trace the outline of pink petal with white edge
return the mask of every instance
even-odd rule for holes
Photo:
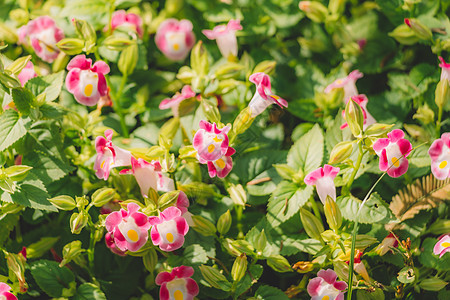
[[[8,284],[1,282],[0,283],[0,294],[5,292],[9,292],[7,291],[11,290],[11,288]]]

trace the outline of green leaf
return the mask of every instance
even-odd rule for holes
[[[208,257],[207,253],[203,247],[201,245],[197,244],[193,244],[185,248],[183,255],[185,262],[184,264],[189,265],[200,264],[205,263],[208,261]]]
[[[270,199],[269,199],[267,216],[268,220],[273,226],[277,226],[290,218],[299,211],[300,208],[307,202],[313,191],[313,186],[308,186],[300,188],[294,183],[286,181],[282,181],[273,193]]]
[[[31,108],[34,98],[33,94],[27,89],[25,88],[15,88],[13,89],[12,90],[12,97],[16,107],[17,107],[18,111],[22,113],[24,115],[29,115],[31,110]]]
[[[257,299],[266,300],[289,300],[289,299],[286,294],[285,294],[279,289],[271,286],[263,285],[258,288],[258,289],[255,294],[255,298]]]
[[[238,296],[240,295],[250,288],[259,279],[263,272],[263,266],[257,264],[252,266],[248,270],[242,280],[239,281],[236,288],[235,295]]]
[[[85,283],[81,285],[80,285],[77,290],[75,296],[74,294],[73,300],[105,300],[107,299],[105,295],[100,289],[100,288],[95,285],[91,283]]]
[[[44,237],[39,240],[39,241],[34,243],[30,245],[26,248],[27,254],[27,259],[30,258],[38,258],[45,254],[45,252],[46,252],[51,249],[54,245],[60,238],[61,237]]]
[[[17,224],[19,220],[19,214],[7,214],[6,216],[2,214],[1,216],[0,225],[0,246],[4,246],[3,245],[8,239],[9,241],[10,232],[14,229]]]
[[[304,175],[308,174],[316,169],[321,165],[323,157],[324,140],[322,131],[317,123],[313,128],[309,131],[296,142],[294,144],[289,151],[287,158],[287,163],[292,167],[297,170],[302,170]]]
[[[24,125],[23,119],[19,118],[18,112],[12,109],[8,109],[4,113],[0,115],[0,151],[3,151],[10,146],[23,137],[26,133],[26,129]]]
[[[45,98],[46,102],[50,102],[58,98],[59,94],[60,95],[64,77],[64,71],[63,71],[45,76],[41,76],[33,78],[27,81],[25,88],[29,89],[34,96],[37,96],[43,93],[47,96]]]
[[[377,223],[386,224],[395,219],[393,214],[386,202],[382,200],[380,196],[376,193],[372,193],[361,210],[359,218],[359,223],[368,223],[366,224]],[[362,201],[352,196],[341,196],[336,199],[336,201],[339,207],[344,218],[349,219],[347,220],[355,221],[360,205]]]
[[[34,279],[41,289],[51,297],[59,297],[63,296],[66,289],[71,289],[70,285],[75,279],[74,274],[66,267],[60,268],[58,262],[54,261],[44,260],[40,260],[31,264],[31,273]]]
[[[285,236],[282,238],[283,242],[283,246],[280,254],[287,256],[296,254],[300,252],[305,252],[314,255],[322,248],[322,244],[318,240],[312,239],[307,238],[306,235],[291,235],[289,236]]]
[[[446,271],[450,270],[450,254],[445,254],[441,258],[433,253],[433,249],[435,245],[439,240],[435,238],[426,238],[423,243],[421,248],[424,251],[419,255],[419,259],[420,263],[427,267],[433,268],[439,270]]]

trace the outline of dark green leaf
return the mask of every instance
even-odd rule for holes
[[[49,196],[45,187],[42,181],[36,178],[30,178],[18,184],[16,191],[12,194],[4,192],[1,197],[3,201],[16,203],[24,206],[33,208],[38,209],[52,211],[58,211],[47,199],[51,196]]]
[[[7,109],[4,113],[0,115],[0,151],[3,151],[14,143],[20,139],[26,134],[26,130],[24,124],[23,119],[19,118],[18,112],[12,109]]]
[[[106,300],[106,296],[105,295],[100,289],[100,288],[95,285],[91,283],[85,283],[81,285],[80,285],[77,290],[75,296],[74,294],[73,300]]]
[[[255,294],[255,298],[257,299],[266,300],[289,300],[289,298],[279,289],[271,286],[263,285],[258,288],[258,289]]]
[[[58,262],[54,261],[44,260],[40,260],[35,262],[31,265],[31,273],[36,282],[42,290],[46,293],[51,297],[72,296],[67,292],[72,288],[71,284],[75,279],[74,274],[66,267],[59,267]]]
[[[30,113],[31,106],[33,102],[34,97],[33,95],[28,89],[24,88],[15,88],[13,89],[12,90],[12,95],[14,103],[18,110],[20,112],[24,115],[29,115]]]

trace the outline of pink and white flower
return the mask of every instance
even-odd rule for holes
[[[212,178],[216,176],[220,178],[223,178],[227,176],[230,172],[233,166],[233,164],[231,156],[232,155],[236,152],[234,148],[230,147],[228,147],[228,149],[224,156],[214,161],[207,161],[208,171],[210,177]]]
[[[346,103],[352,99],[361,107],[363,114],[364,121],[363,124],[363,130],[365,130],[368,126],[376,123],[376,121],[373,116],[369,113],[367,109],[368,99],[365,94],[359,94],[361,95],[354,96],[350,98],[346,101]],[[342,129],[348,127],[348,123],[346,122],[339,128]],[[345,119],[345,110],[344,111],[343,109],[342,114]]]
[[[431,164],[431,168],[432,172],[436,178],[440,180],[444,180],[450,177],[450,132],[442,134],[440,139],[436,139],[429,148],[428,153],[432,161]]]
[[[236,31],[244,29],[240,24],[240,20],[230,20],[227,25],[220,25],[216,26],[213,30],[203,30],[202,32],[208,39],[213,40],[215,39],[221,53],[223,57],[227,58],[231,55],[237,57],[238,47],[236,36]]]
[[[108,248],[114,253],[121,256],[126,256],[126,251],[123,251],[119,249],[115,243],[114,238],[114,236],[112,232],[107,232],[105,235],[105,243]]]
[[[17,300],[17,297],[10,292],[11,288],[8,284],[1,282],[0,285],[0,299],[9,300]]]
[[[450,63],[446,63],[444,59],[440,56],[439,55],[439,59],[441,62],[442,63],[438,65],[442,68],[441,74],[441,78],[440,78],[443,82],[443,80],[447,80],[449,83],[450,85]]]
[[[406,157],[411,153],[412,147],[411,143],[406,139],[404,139],[404,133],[401,129],[396,129],[387,134],[389,138],[380,138],[373,144],[373,148],[376,153],[380,158],[379,163],[379,167],[381,171],[387,171],[387,174],[392,177],[398,177],[406,173],[409,163]]]
[[[178,117],[179,113],[178,109],[181,102],[185,100],[190,98],[195,97],[196,94],[192,90],[190,85],[186,85],[182,88],[181,93],[177,93],[171,98],[167,98],[162,101],[159,106],[159,109],[167,109],[171,108],[173,113],[174,117]]]
[[[19,44],[30,45],[41,59],[49,63],[53,62],[59,54],[59,50],[56,45],[61,40],[64,38],[64,34],[62,30],[56,26],[55,20],[48,16],[40,16],[19,28],[18,32],[19,40]]]
[[[98,178],[101,179],[107,180],[109,176],[111,169],[115,167],[127,166],[131,164],[131,160],[132,156],[130,152],[119,147],[118,147],[112,143],[112,139],[113,131],[109,129],[105,131],[105,137],[101,136],[98,136],[95,141],[95,145],[97,156],[94,165],[94,169]]]
[[[439,256],[440,259],[445,253],[450,252],[450,234],[445,234],[440,237],[438,242],[436,244],[433,249],[433,253],[436,255],[440,255]]]
[[[87,60],[85,55],[77,55],[71,60],[67,66],[68,72],[66,79],[66,86],[68,91],[73,94],[76,100],[81,104],[89,106],[93,106],[99,101],[101,97],[106,95],[108,91],[106,80],[104,75],[110,72],[109,66],[104,61],[97,61],[92,66],[92,61],[89,57]]]
[[[20,82],[22,87],[24,87],[27,81],[31,79],[32,78],[37,77],[37,75],[34,69],[34,66],[32,62],[30,60],[27,64],[21,71],[18,75],[18,78]]]
[[[141,39],[143,35],[142,23],[143,24],[142,20],[139,15],[132,13],[128,13],[127,14],[125,10],[120,10],[114,12],[111,19],[111,27],[113,31],[117,28],[119,28],[127,31],[136,32],[139,36]]]
[[[363,277],[365,281],[370,282],[370,277],[364,264],[361,260],[361,258],[363,254],[363,252],[359,250],[356,250],[356,254],[355,255],[353,268],[355,272]],[[349,260],[345,263],[349,264]]]
[[[307,287],[308,294],[312,297],[311,300],[320,300],[324,299],[335,300],[343,300],[345,291],[348,286],[344,281],[337,281],[337,275],[334,270],[330,269],[325,270],[321,270],[317,273],[318,277],[316,277],[310,280]]]
[[[160,300],[179,299],[188,300],[192,300],[199,292],[199,288],[195,280],[190,277],[194,274],[194,270],[192,267],[184,266],[175,267],[171,272],[162,272],[157,275],[155,279],[155,283],[161,286],[160,293]]]
[[[173,206],[167,208],[161,213],[159,217],[155,216],[151,216],[148,218],[151,225],[153,226],[151,230],[151,238],[154,245],[158,245],[161,250],[168,252],[176,250],[182,247],[184,243],[184,237],[187,233],[189,229],[189,226],[186,221],[182,216],[182,211],[178,208]]]
[[[399,247],[398,246],[398,242],[394,235],[391,232],[389,235],[385,237],[381,243],[379,244],[375,250],[378,255],[382,256],[386,254],[386,253],[390,251],[393,253],[392,247],[393,248]]]
[[[360,95],[359,94],[355,83],[358,79],[363,77],[363,73],[362,73],[358,70],[353,70],[348,76],[344,78],[340,78],[336,80],[325,88],[324,92],[328,94],[329,93],[333,90],[339,88],[343,88],[344,90],[344,99],[343,99],[345,103],[347,102],[349,98]]]
[[[199,124],[200,129],[195,133],[193,140],[193,144],[194,148],[197,152],[197,158],[199,162],[204,164],[208,161],[215,161],[221,158],[228,152],[229,144],[228,136],[227,134],[231,127],[227,126],[221,129],[218,129],[215,123],[212,124],[206,121],[201,120]]]
[[[287,101],[276,95],[272,94],[270,77],[264,73],[260,72],[252,74],[249,78],[249,81],[255,84],[257,88],[255,93],[249,104],[249,106],[251,113],[251,117],[253,118],[257,116],[263,112],[267,107],[275,103],[281,107],[287,107],[288,105]]]
[[[139,250],[148,240],[148,231],[152,225],[148,222],[148,218],[144,213],[138,212],[140,206],[135,203],[129,203],[127,206],[127,210],[122,209],[119,211],[114,212],[107,216],[105,220],[105,224],[107,231],[113,235],[115,245],[122,251],[128,250],[134,252]]]
[[[327,196],[331,197],[335,202],[336,198],[336,190],[334,182],[334,178],[336,177],[340,170],[340,168],[331,166],[332,165],[325,164],[324,166],[317,169],[311,172],[304,178],[304,182],[308,185],[315,185],[317,192],[322,203],[325,204]]]
[[[195,36],[192,31],[193,27],[192,23],[188,20],[184,19],[179,21],[175,19],[171,18],[162,22],[158,28],[155,37],[155,42],[157,46],[163,53],[167,57],[172,60],[177,61],[184,60],[193,46],[195,42]]]

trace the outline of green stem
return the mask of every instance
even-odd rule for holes
[[[239,239],[244,237],[243,230],[242,217],[243,211],[243,207],[239,205],[236,205],[235,207],[237,219],[237,227],[239,234],[238,232],[238,237]]]
[[[128,139],[129,135],[128,128],[127,128],[125,120],[125,116],[123,112],[123,107],[122,109],[121,101],[119,100],[122,95],[128,76],[127,74],[123,74],[121,82],[118,90],[114,98],[116,107],[116,111],[119,117],[123,136]]]
[[[321,221],[322,221],[321,215],[319,209],[315,200],[314,201],[314,197],[310,197],[310,199],[309,199],[315,216]]]
[[[92,274],[94,274],[94,260],[95,242],[96,244],[95,237],[95,233],[96,229],[95,226],[92,221],[90,215],[88,219],[88,223],[90,230],[90,238],[89,247],[87,250],[88,257],[89,269]]]
[[[441,122],[442,118],[443,111],[442,106],[439,106],[438,111],[438,119],[436,123],[436,131],[437,137],[440,137]]]
[[[358,144],[359,154],[357,159],[356,164],[353,171],[347,184],[343,189],[343,194],[349,194],[351,186],[353,183],[357,173],[360,167],[364,153],[363,154],[362,144],[361,140]]]

